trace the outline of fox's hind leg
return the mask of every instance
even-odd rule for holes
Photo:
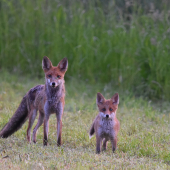
[[[104,152],[107,148],[107,143],[108,141],[105,137],[103,140],[103,150]]]
[[[27,140],[30,144],[31,140],[31,129],[35,119],[37,115],[37,110],[34,108],[32,108],[30,112],[29,120],[29,124],[27,130]]]
[[[44,118],[44,113],[40,112],[39,111],[39,116],[38,121],[33,131],[33,142],[36,143],[36,136],[38,128],[42,125]]]

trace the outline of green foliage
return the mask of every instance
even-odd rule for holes
[[[51,114],[49,126],[49,144],[47,147],[43,147],[43,126],[41,126],[38,132],[36,144],[28,144],[26,141],[26,133],[28,122],[26,122],[22,128],[9,138],[5,139],[0,139],[0,169],[116,169],[170,169],[170,154],[169,145],[170,137],[169,132],[170,114],[170,109],[169,104],[163,102],[161,111],[157,104],[154,104],[141,98],[135,98],[132,96],[119,92],[120,96],[120,103],[117,113],[117,117],[120,122],[121,127],[118,136],[118,150],[113,154],[111,150],[111,145],[109,141],[107,150],[99,155],[95,155],[95,148],[96,144],[95,137],[89,140],[88,132],[92,122],[96,115],[98,114],[95,102],[96,100],[96,93],[99,89],[106,98],[110,98],[114,94],[114,90],[109,90],[112,88],[106,88],[103,90],[99,85],[93,86],[85,86],[83,82],[78,83],[73,81],[67,82],[66,80],[66,102],[65,111],[63,116],[62,145],[61,147],[57,147],[56,134],[56,116]],[[13,115],[25,93],[32,87],[43,82],[43,80],[32,80],[28,78],[12,76],[5,72],[0,75],[0,129],[4,126],[12,115]],[[38,115],[37,117],[33,126],[37,123]]]
[[[106,84],[111,83],[114,88],[121,89],[125,91],[133,91],[135,95],[140,95],[154,99],[170,99],[170,81],[169,77],[170,73],[170,62],[169,58],[170,42],[170,26],[168,8],[169,4],[168,0],[160,3],[157,1],[143,1],[139,0],[132,3],[129,1],[117,0],[113,1],[109,0],[105,1],[101,0],[97,1],[74,1],[58,0],[54,1],[42,0],[32,1],[34,0],[26,1],[20,0],[16,1],[12,0],[2,0],[0,6],[0,33],[1,37],[0,42],[0,67],[10,70],[8,71],[26,75],[27,74],[42,78],[43,74],[41,67],[42,57],[46,55],[50,58],[55,66],[62,58],[67,57],[69,61],[69,68],[66,78],[69,79],[72,77],[84,80],[89,84],[99,83]]]

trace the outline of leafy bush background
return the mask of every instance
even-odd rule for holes
[[[55,66],[62,58],[67,57],[69,61],[69,69],[67,73],[66,79],[71,80],[75,77],[77,81],[82,80],[89,84],[111,84],[113,88],[134,93],[136,95],[141,95],[153,99],[170,99],[170,77],[170,59],[169,55],[170,47],[170,11],[168,11],[170,5],[170,1],[146,0],[129,1],[127,0],[117,0],[113,1],[109,0],[91,1],[84,0],[80,1],[72,0],[73,1],[59,0],[52,1],[46,0],[29,1],[19,0],[3,0],[0,4],[0,68],[19,75],[29,75],[37,77],[44,77],[40,62],[45,55],[49,57]]]

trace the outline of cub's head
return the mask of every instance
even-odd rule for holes
[[[48,57],[45,56],[42,61],[42,67],[44,71],[45,75],[46,83],[52,87],[54,88],[61,84],[64,80],[64,76],[66,71],[67,71],[68,66],[68,62],[67,58],[63,58],[56,67],[52,65],[52,64]]]
[[[119,94],[117,93],[115,93],[111,99],[106,100],[101,93],[97,93],[97,97],[96,101],[99,111],[100,116],[107,119],[112,118],[116,116],[116,110],[118,109],[119,99]]]

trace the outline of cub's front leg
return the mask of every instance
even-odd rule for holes
[[[112,150],[114,153],[117,147],[117,136],[112,139],[111,138]]]
[[[100,154],[101,151],[102,139],[100,136],[101,135],[96,134],[96,154]]]

